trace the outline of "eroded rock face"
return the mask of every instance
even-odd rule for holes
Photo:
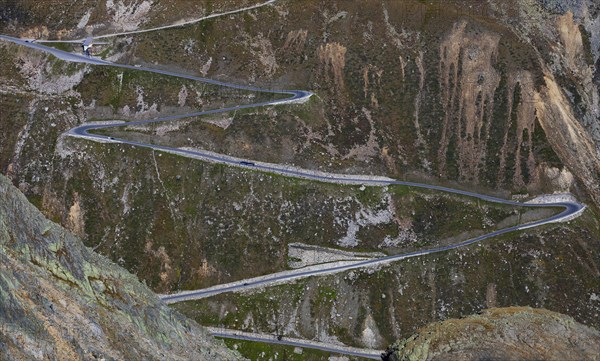
[[[458,176],[462,179],[475,180],[479,178],[479,168],[484,162],[485,153],[491,125],[491,113],[485,111],[486,103],[488,108],[493,105],[494,95],[500,80],[499,74],[492,66],[497,56],[499,38],[498,34],[486,33],[479,35],[465,33],[466,22],[456,23],[440,46],[440,87],[442,91],[442,102],[446,111],[443,120],[442,135],[438,152],[440,174],[446,176],[446,171],[448,148],[451,138],[455,136],[458,153]]]
[[[487,309],[482,314],[467,317],[463,319],[453,319],[442,322],[430,324],[408,339],[400,341],[390,347],[384,355],[384,360],[392,361],[407,360],[566,360],[599,360],[598,351],[600,347],[600,331],[575,322],[571,317],[541,309],[521,307]]]
[[[343,91],[345,88],[345,81],[343,73],[345,65],[345,57],[347,50],[345,47],[338,43],[328,43],[321,46],[318,50],[318,57],[321,63],[323,73],[326,81],[333,83],[337,91]]]
[[[534,105],[536,115],[550,143],[562,161],[583,184],[597,207],[600,203],[600,190],[598,186],[600,175],[600,89],[596,80],[598,75],[599,49],[600,6],[597,2],[586,0],[555,0],[538,2],[516,1],[511,4],[514,16],[498,17],[508,27],[521,38],[534,45],[539,55],[539,67],[544,72],[542,85],[530,99]],[[505,13],[500,7],[494,5],[500,14]]]
[[[215,341],[194,323],[168,308],[145,286],[129,273],[83,246],[80,240],[59,226],[45,219],[5,177],[0,175],[0,360],[85,360],[94,359],[117,360],[190,360],[235,360],[237,356]]]

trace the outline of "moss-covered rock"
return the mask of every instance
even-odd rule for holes
[[[64,229],[44,218],[4,176],[0,175],[0,358],[8,360],[32,360],[36,359],[81,360],[99,359],[112,360],[190,360],[234,360],[240,357],[228,350],[197,325],[166,306],[145,286],[125,270],[85,247],[81,241]]]

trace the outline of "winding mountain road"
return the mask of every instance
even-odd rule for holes
[[[426,184],[394,180],[390,178],[366,175],[350,175],[321,172],[277,164],[266,163],[219,154],[207,151],[176,148],[122,139],[90,133],[95,130],[172,121],[185,118],[221,113],[250,108],[305,102],[312,96],[311,92],[299,90],[269,90],[251,86],[226,83],[221,81],[156,69],[115,63],[96,58],[67,52],[42,45],[37,41],[26,40],[0,35],[0,39],[48,53],[64,61],[84,63],[99,66],[108,66],[154,73],[236,89],[285,95],[286,98],[252,104],[247,104],[180,115],[169,116],[156,119],[106,124],[84,124],[69,130],[68,135],[100,142],[111,142],[131,145],[227,165],[292,177],[331,183],[383,187],[393,185],[400,185],[433,190],[471,197],[490,202],[515,206],[540,208],[555,207],[563,208],[562,212],[542,220],[498,230],[455,244],[368,260],[338,262],[292,270],[215,286],[201,290],[187,291],[160,296],[166,303],[173,303],[208,297],[227,292],[240,291],[283,283],[303,278],[341,272],[364,267],[373,267],[409,258],[443,252],[468,246],[502,234],[568,220],[582,213],[586,206],[574,201],[569,201],[539,204],[522,203],[458,189]],[[315,348],[309,341],[295,340],[278,340],[266,337],[258,339],[254,336],[231,332],[221,333],[213,331],[216,336],[282,344],[311,348]],[[212,15],[193,21],[156,28],[131,32],[106,35],[97,38],[131,34],[180,26],[197,22],[208,18],[236,13],[257,8],[275,2],[271,0],[258,5],[225,13]],[[322,345],[317,348],[333,352],[349,354],[348,349],[337,345]],[[375,358],[374,353],[356,356]]]

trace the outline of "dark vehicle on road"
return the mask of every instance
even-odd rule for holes
[[[240,161],[239,164],[243,166],[255,166],[255,163],[251,162],[244,161]]]

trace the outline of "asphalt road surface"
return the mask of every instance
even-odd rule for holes
[[[286,346],[298,347],[315,349],[328,352],[337,353],[369,359],[381,360],[381,352],[376,350],[364,349],[330,344],[319,342],[310,341],[310,347],[307,347],[307,341],[302,339],[286,337],[281,337],[281,338],[271,335],[256,334],[232,330],[209,327],[208,330],[214,337],[233,339],[247,341],[268,343]]]

